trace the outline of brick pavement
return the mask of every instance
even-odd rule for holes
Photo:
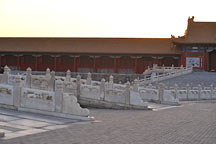
[[[95,116],[97,122],[89,123],[78,123],[71,124],[66,128],[59,129],[42,133],[17,138],[4,141],[0,141],[1,144],[113,144],[182,144],[216,144],[216,103],[206,102],[185,102],[182,107],[178,107],[156,111],[128,110],[115,110],[93,109],[91,111],[91,115]]]
[[[214,72],[194,72],[190,74],[184,75],[170,79],[162,81],[160,82],[167,84],[169,83],[170,85],[174,85],[175,83],[179,85],[180,86],[186,86],[186,84],[190,84],[194,86],[198,86],[198,84],[201,84],[205,86],[210,86],[212,83],[215,87],[216,85],[216,73]],[[160,83],[159,81],[158,83]],[[157,84],[156,82],[155,84]]]

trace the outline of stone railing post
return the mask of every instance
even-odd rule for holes
[[[201,94],[202,88],[201,84],[198,84],[198,100],[202,99],[201,98]]]
[[[71,82],[71,71],[69,70],[67,70],[65,80],[63,81],[67,82]]]
[[[55,72],[53,70],[51,73],[51,77],[49,81],[48,88],[48,90],[53,91],[55,90]]]
[[[63,102],[63,82],[61,80],[57,80],[55,84],[55,111],[58,112],[62,112],[62,110],[63,104],[62,106]]]
[[[168,80],[167,86],[167,90],[171,89],[170,88],[170,82]]]
[[[210,85],[211,95],[211,101],[213,99],[214,87],[214,85],[212,84]]]
[[[178,85],[176,84],[174,84],[175,95],[174,96],[175,99],[178,99]]]
[[[4,68],[4,72],[2,76],[2,80],[1,83],[6,84],[8,84],[9,75],[10,71],[8,66],[5,66]]]
[[[160,82],[158,91],[159,97],[159,102],[162,103],[163,103],[164,99],[163,96],[164,98],[164,85],[165,84],[161,83]]]
[[[15,82],[13,86],[13,102],[14,106],[18,108],[20,106],[21,98],[21,90],[22,86],[21,77],[20,75],[17,75],[15,79]]]
[[[190,87],[190,85],[188,84],[186,84],[187,97],[187,100],[189,100]]]
[[[174,71],[174,65],[172,63],[171,70]]]
[[[109,89],[113,89],[114,88],[113,83],[113,79],[114,79],[112,75],[109,77],[109,87],[108,85]]]
[[[182,74],[184,70],[184,69],[183,65],[182,64],[180,68],[181,72]]]
[[[135,79],[133,85],[133,91],[138,92],[139,82],[137,79]]]
[[[79,75],[77,75],[76,83],[77,87],[77,99],[79,99],[81,92],[80,94],[81,82],[81,76]]]
[[[100,88],[100,100],[104,101],[105,99],[105,80],[104,77],[101,81]]]
[[[157,64],[153,64],[153,66],[152,70],[155,71],[157,69],[158,65]]]
[[[155,81],[156,73],[154,72],[152,72],[151,77],[151,81],[154,82]]]
[[[45,79],[50,79],[51,77],[50,73],[50,69],[48,68],[47,67],[45,75]]]
[[[165,68],[163,63],[162,68],[162,73],[166,72],[165,71]]]
[[[25,87],[30,88],[31,88],[31,80],[32,74],[32,70],[29,66],[26,71],[27,76],[26,74],[26,76]]]
[[[129,80],[126,84],[125,95],[125,104],[130,105],[130,84]]]
[[[87,83],[87,85],[91,85],[92,77],[91,79],[91,74],[90,71],[87,75],[86,85]]]

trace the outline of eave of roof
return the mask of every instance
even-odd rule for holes
[[[0,52],[33,52],[37,53],[41,52],[62,53],[96,53],[101,54],[99,53],[114,54],[179,54],[180,52],[170,48],[171,43],[170,38],[85,38],[53,37],[25,37],[0,37]]]

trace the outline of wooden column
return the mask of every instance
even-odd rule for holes
[[[181,55],[181,63],[185,68],[186,66],[186,55],[184,51]]]
[[[17,56],[17,70],[20,70],[20,65],[19,67],[20,63],[20,56]]]
[[[94,67],[93,65],[94,72],[97,72],[97,60],[95,55],[94,58]]]
[[[42,54],[39,58],[38,56],[38,59],[37,62],[38,60],[37,71],[39,71],[43,70],[42,58]]]
[[[118,73],[117,58],[115,56],[114,58],[114,72],[117,73]]]
[[[25,72],[26,68],[25,70],[24,58],[24,54],[22,57],[21,56],[19,61],[20,63],[19,62],[20,70],[24,70]]]
[[[57,59],[55,55],[54,58],[54,71],[57,71]]]
[[[178,67],[180,67],[181,66],[182,56],[180,56],[178,60]]]
[[[3,62],[4,66],[8,65],[5,63],[7,63],[6,60],[6,55],[4,55]]]
[[[2,65],[2,59],[1,61],[2,57],[0,54],[0,68]]]
[[[138,74],[138,60],[136,56],[135,61],[135,73]]]
[[[156,59],[156,63],[159,67],[159,59],[157,55]]]
[[[208,57],[207,59],[208,55],[208,51],[206,49],[204,53],[203,52],[204,58],[203,62],[204,70],[205,71],[209,71],[207,69],[208,61]]]
[[[37,71],[37,68],[38,60],[37,56],[35,56],[35,71]]]
[[[76,66],[77,64],[76,60],[77,60],[75,56],[74,58],[73,71],[73,72],[77,72]]]
[[[41,56],[39,57],[37,57],[37,71],[39,71],[40,70],[42,65],[41,60]]]

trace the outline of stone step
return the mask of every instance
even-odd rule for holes
[[[104,101],[98,100],[87,98],[86,98],[80,97],[82,98],[78,98],[80,99],[78,100],[81,106],[84,107],[100,108],[114,109],[118,109],[133,110],[152,110],[150,109],[146,106],[141,106],[129,105],[121,103],[117,103]]]

